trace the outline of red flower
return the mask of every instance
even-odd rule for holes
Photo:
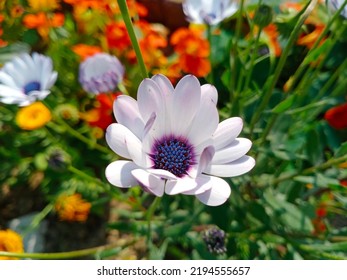
[[[336,129],[342,129],[347,128],[347,103],[344,103],[344,104],[334,107],[330,109],[326,112],[324,117],[330,125],[331,126]]]
[[[120,93],[116,93],[111,95],[107,94],[100,94],[96,96],[96,98],[98,102],[97,106],[93,109],[81,114],[81,118],[85,120],[90,126],[94,127],[98,127],[104,130],[112,123],[114,122],[113,115],[113,103],[116,98],[120,95]]]

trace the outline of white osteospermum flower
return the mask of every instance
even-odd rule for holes
[[[50,93],[49,89],[53,86],[57,78],[57,72],[53,71],[53,67],[51,58],[45,56],[34,52],[31,57],[29,54],[23,54],[6,63],[0,71],[0,101],[7,104],[16,104],[20,106],[26,106],[38,100],[43,100]]]
[[[108,92],[114,90],[118,84],[122,81],[124,73],[124,68],[120,61],[119,61],[117,57],[110,55],[106,53],[98,53],[88,58],[80,64],[79,75],[79,80],[84,90],[88,92],[96,94]]]
[[[235,0],[185,0],[182,5],[183,5],[183,10],[186,16],[188,21],[191,22],[201,24],[216,25],[225,19],[235,14],[238,9],[238,5]]]
[[[345,0],[327,0],[327,2],[331,9],[332,8],[335,12],[344,4]],[[341,12],[341,16],[344,16],[342,17],[347,18],[347,6],[346,4]]]
[[[255,164],[254,158],[245,155],[253,145],[250,140],[243,138],[236,138],[242,130],[243,123],[241,119],[237,117],[228,119],[219,124],[219,115],[216,107],[217,99],[217,92],[214,86],[208,84],[201,86],[196,76],[188,75],[181,79],[175,89],[164,75],[156,75],[149,79],[145,79],[140,85],[138,91],[138,101],[129,96],[122,95],[117,98],[114,104],[114,112],[118,123],[111,124],[108,128],[106,134],[106,140],[111,149],[120,156],[130,160],[120,160],[110,163],[106,169],[106,177],[111,184],[124,188],[139,185],[145,190],[157,196],[179,194],[194,195],[203,203],[212,206],[220,205],[226,201],[230,195],[231,191],[227,182],[219,177],[231,177],[243,174],[251,170]]]

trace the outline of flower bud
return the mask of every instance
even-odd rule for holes
[[[271,7],[267,5],[260,5],[255,12],[254,19],[253,19],[255,24],[259,26],[260,28],[264,28],[265,27],[271,23],[273,18],[273,11]]]

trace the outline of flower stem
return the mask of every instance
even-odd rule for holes
[[[334,15],[329,21],[309,51],[306,56],[302,63],[301,63],[296,71],[292,77],[292,81],[289,86],[288,91],[291,91],[299,78],[302,77],[303,72],[306,68],[307,64],[307,59],[311,54],[318,46],[326,35],[330,30],[332,25],[335,21],[340,15],[340,14],[346,5],[347,4],[347,0],[345,0],[343,4],[340,7],[335,13]]]
[[[130,244],[126,244],[122,246],[120,246],[117,244],[112,244],[95,247],[86,249],[66,252],[52,253],[17,253],[0,251],[0,256],[7,257],[17,258],[30,259],[57,260],[58,259],[72,259],[85,256],[94,255],[100,252],[118,247],[120,247],[120,251],[130,245],[133,244],[133,240]]]
[[[51,203],[47,205],[41,212],[36,215],[35,216],[30,225],[26,229],[23,233],[22,235],[23,237],[38,226],[43,219],[52,211],[54,207],[52,203]]]
[[[152,203],[147,212],[146,218],[147,220],[147,243],[149,247],[152,243],[152,233],[151,222],[155,211],[157,207],[160,203],[161,199],[161,197],[155,197],[155,198]]]
[[[129,12],[126,2],[126,0],[117,0],[122,16],[128,32],[130,39],[136,55],[138,63],[139,63],[141,71],[142,77],[144,79],[149,77],[148,74],[143,58],[138,42],[136,36]]]
[[[311,167],[306,169],[301,172],[296,172],[292,174],[282,176],[272,181],[271,185],[275,185],[284,181],[293,179],[295,177],[301,175],[305,175],[314,173],[318,171],[327,169],[333,166],[344,162],[347,161],[347,155],[345,155],[337,158],[333,158],[319,165]]]
[[[236,89],[237,85],[236,84],[237,79],[236,78],[236,74],[238,62],[238,47],[239,39],[241,32],[243,18],[244,0],[241,0],[240,4],[240,8],[238,12],[238,16],[237,18],[235,36],[233,39],[230,63],[231,61],[231,69],[230,90],[230,101],[231,105],[230,116],[232,116],[234,112],[233,105],[233,101],[238,99],[238,94],[239,94]]]
[[[91,149],[95,149],[101,152],[106,154],[110,154],[111,152],[112,151],[103,146],[91,140],[83,135],[77,131],[64,121],[58,118],[56,118],[56,122],[60,125],[71,135],[88,145]],[[55,130],[59,130],[59,128],[54,122],[50,122],[46,125],[49,127],[50,127]]]
[[[251,136],[252,136],[255,125],[268,104],[274,89],[286,62],[289,54],[295,41],[298,37],[300,32],[301,32],[301,28],[305,21],[312,11],[317,4],[318,0],[310,1],[302,15],[301,15],[292,32],[290,36],[287,44],[283,51],[275,70],[273,74],[270,79],[269,86],[265,90],[265,92],[261,98],[261,101],[251,120],[250,127],[250,132]]]

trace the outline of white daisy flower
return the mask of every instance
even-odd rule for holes
[[[235,14],[238,9],[238,3],[234,0],[185,0],[182,5],[183,5],[183,10],[189,22],[201,24],[216,25],[225,19]]]
[[[329,7],[335,12],[344,4],[345,0],[328,0],[326,1]],[[347,18],[347,6],[346,4],[341,12],[341,16],[344,16],[342,17]]]
[[[80,64],[79,75],[79,81],[85,91],[96,94],[110,92],[108,91],[113,91],[122,80],[124,73],[124,68],[120,61],[119,61],[117,57],[110,55],[106,53],[98,53],[88,58]]]
[[[16,104],[20,106],[26,106],[38,100],[42,100],[47,97],[50,93],[49,89],[53,86],[57,78],[57,72],[53,71],[53,66],[51,58],[34,52],[31,57],[29,54],[23,54],[6,63],[0,71],[0,101],[7,104]]]
[[[241,175],[251,170],[255,164],[254,158],[246,155],[252,144],[250,140],[243,138],[237,138],[242,129],[243,124],[241,119],[237,117],[231,118],[219,123],[219,117],[217,107],[217,92],[214,86],[208,84],[201,86],[196,76],[188,75],[181,79],[175,89],[164,75],[156,75],[149,79],[145,79],[140,85],[138,91],[138,101],[129,96],[123,95],[118,97],[114,104],[114,111],[117,122],[109,126],[106,133],[106,140],[111,149],[120,156],[129,160],[120,160],[110,163],[106,169],[106,177],[111,184],[123,188],[139,185],[145,190],[157,196],[181,194],[194,195],[203,203],[212,206],[223,204],[230,195],[231,191],[227,182],[219,177],[232,177]]]

